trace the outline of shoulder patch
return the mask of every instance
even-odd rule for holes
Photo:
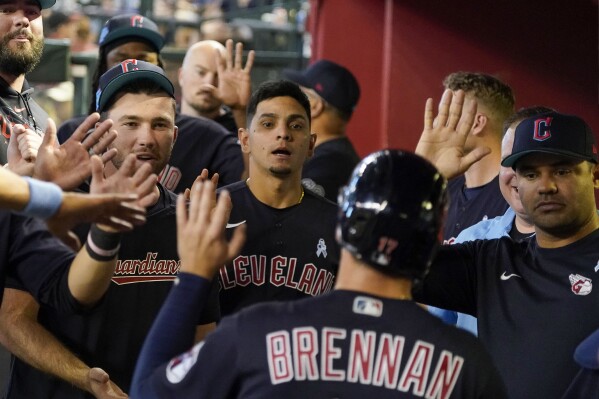
[[[166,368],[166,379],[172,384],[176,384],[181,382],[195,364],[199,353],[205,341],[202,341],[197,344],[188,351],[172,359],[168,364]]]

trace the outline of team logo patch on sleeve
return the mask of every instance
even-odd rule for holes
[[[352,311],[355,313],[360,314],[377,317],[381,317],[383,310],[383,304],[380,300],[368,297],[359,296],[354,299]]]
[[[592,290],[592,280],[581,275],[577,274],[569,274],[569,280],[571,284],[571,289],[574,294],[579,295],[583,295],[581,296],[588,295]]]
[[[197,344],[190,350],[172,359],[168,364],[166,370],[166,376],[168,381],[173,384],[176,384],[182,381],[195,364],[199,353],[205,341],[202,341]]]

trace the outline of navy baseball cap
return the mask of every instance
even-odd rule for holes
[[[97,112],[103,112],[109,100],[121,90],[125,86],[133,82],[146,79],[154,82],[164,89],[167,94],[174,98],[174,88],[171,82],[160,67],[142,60],[128,59],[111,68],[100,77],[99,82],[99,88],[96,94],[96,108]]]
[[[500,165],[507,167],[513,167],[520,158],[531,153],[543,153],[561,155],[597,163],[597,148],[594,135],[589,126],[584,120],[576,116],[563,114],[556,112],[552,112],[526,118],[516,126],[514,141],[511,155],[505,158]]]
[[[57,0],[37,0],[37,1],[42,9],[46,9],[50,8],[55,5],[56,1]]]
[[[360,95],[360,90],[359,85],[355,77],[347,68],[328,60],[319,60],[314,63],[304,71],[299,71],[287,69],[283,70],[283,76],[287,79],[293,81],[301,86],[309,88],[315,91],[326,101],[338,109],[351,115],[357,105]]]
[[[157,25],[151,20],[143,16],[136,14],[127,14],[113,17],[105,23],[100,33],[99,40],[99,46],[104,47],[118,40],[133,41],[137,38],[146,41],[156,49],[156,53],[160,51],[164,45],[164,38],[160,32]]]

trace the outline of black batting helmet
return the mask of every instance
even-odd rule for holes
[[[398,150],[384,150],[373,153],[365,158],[355,167],[348,184],[340,191],[337,235],[341,245],[359,259],[381,271],[393,275],[416,279],[422,279],[426,274],[438,244],[438,235],[444,213],[446,202],[446,180],[431,163],[414,154]]]

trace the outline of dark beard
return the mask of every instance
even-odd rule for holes
[[[39,62],[42,55],[44,44],[43,39],[32,35],[29,31],[23,29],[20,31],[15,31],[4,36],[0,42],[0,71],[15,76],[23,75],[31,71]],[[16,50],[10,49],[9,44],[10,40],[22,34],[26,34],[31,44],[31,48],[27,48],[25,43],[19,44]]]

